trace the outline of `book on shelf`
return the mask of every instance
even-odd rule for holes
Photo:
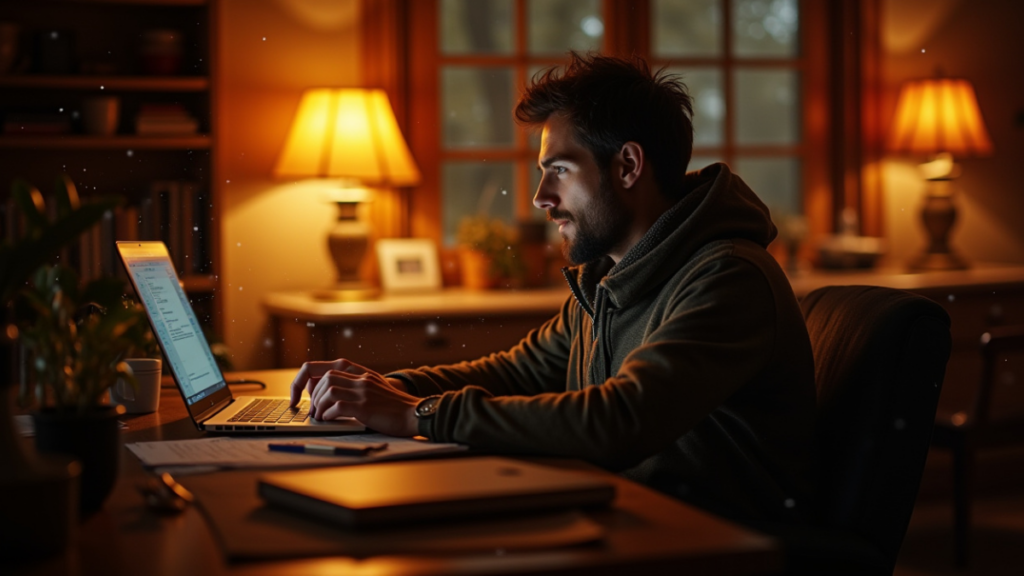
[[[98,223],[86,231],[71,245],[61,250],[55,262],[75,268],[84,283],[97,278],[114,276],[127,280],[116,252],[116,241],[149,240],[161,240],[166,244],[179,273],[182,277],[211,274],[212,269],[210,239],[210,196],[200,183],[193,181],[161,180],[152,183],[148,192],[138,199],[137,203],[118,207],[106,212]],[[13,198],[0,202],[0,237],[12,243],[23,238],[27,231],[27,225]],[[51,221],[55,218],[56,200],[46,197],[47,216]],[[89,203],[91,199],[83,198],[82,203]]]
[[[136,133],[140,135],[190,135],[198,133],[199,125],[198,120],[190,115],[184,107],[179,104],[143,104],[135,119]]]
[[[31,112],[19,113],[12,112],[5,115],[3,121],[3,135],[43,135],[66,134],[72,132],[72,127],[70,119],[67,115],[54,113],[35,113]]]
[[[209,223],[208,196],[196,181],[157,181],[152,183],[149,195],[141,200],[138,207],[139,221],[139,240],[162,240],[165,244],[181,276],[210,273]]]

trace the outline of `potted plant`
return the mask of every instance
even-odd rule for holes
[[[507,287],[518,285],[524,270],[523,261],[519,253],[518,241],[514,229],[498,219],[482,215],[464,218],[460,223],[457,236],[459,258],[464,286],[471,289],[486,289],[500,286]]]
[[[119,417],[124,410],[104,402],[107,391],[120,377],[134,387],[135,379],[125,360],[135,351],[144,348],[143,331],[135,328],[146,324],[133,303],[125,303],[123,281],[113,278],[100,278],[81,287],[76,272],[65,266],[45,266],[38,269],[31,283],[15,302],[21,340],[29,354],[29,377],[22,382],[21,399],[26,404],[33,400],[36,407],[34,414],[36,446],[39,451],[71,454],[82,462],[81,511],[86,516],[98,510],[113,486],[117,475]]]
[[[0,296],[5,314],[6,329],[0,333],[0,357],[3,361],[0,382],[0,460],[6,464],[0,468],[0,504],[19,520],[18,528],[0,542],[0,557],[15,555],[21,557],[59,552],[67,543],[77,514],[79,463],[67,458],[38,458],[24,446],[14,428],[12,419],[11,360],[19,335],[17,329],[9,323],[11,302],[38,268],[55,257],[60,250],[102,219],[104,213],[118,204],[117,199],[104,199],[85,205],[80,204],[73,184],[66,176],[58,178],[55,188],[56,219],[48,221],[42,195],[24,180],[15,181],[12,187],[12,198],[25,221],[26,231],[22,238],[0,240]]]
[[[101,219],[103,214],[119,202],[111,198],[82,206],[69,179],[60,179],[55,193],[56,217],[51,221],[40,193],[25,182],[16,182],[12,192],[26,227],[25,236],[16,247],[5,245],[0,255],[0,268],[4,273],[4,303],[14,303],[17,336],[28,355],[29,370],[21,379],[21,401],[35,401],[36,450],[69,454],[82,461],[80,505],[83,516],[97,510],[112,487],[117,469],[117,411],[100,403],[104,393],[120,376],[133,383],[133,377],[122,361],[128,352],[144,345],[132,328],[145,320],[137,310],[122,303],[123,283],[113,278],[98,279],[81,288],[76,273],[67,267],[45,265],[59,250]]]

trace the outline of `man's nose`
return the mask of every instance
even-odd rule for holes
[[[542,176],[541,180],[535,193],[533,200],[533,204],[538,208],[544,210],[548,210],[557,207],[558,203],[558,197],[549,191],[549,187],[545,183],[545,177]]]

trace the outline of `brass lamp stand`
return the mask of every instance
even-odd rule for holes
[[[337,201],[338,211],[338,219],[328,233],[328,247],[337,272],[337,282],[332,288],[314,291],[314,297],[321,300],[344,301],[356,301],[372,299],[379,296],[379,289],[360,280],[359,270],[370,243],[370,226],[359,218],[358,209],[359,201]]]
[[[909,265],[912,270],[950,270],[965,269],[969,267],[968,262],[949,247],[949,234],[956,220],[957,212],[952,199],[952,175],[928,178],[927,191],[921,213],[921,218],[928,236],[928,246],[924,252],[910,261]]]

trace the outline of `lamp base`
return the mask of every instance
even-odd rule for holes
[[[372,300],[379,298],[381,291],[377,288],[363,283],[355,282],[338,283],[332,287],[313,291],[312,296],[315,300],[331,302],[350,302]]]
[[[946,252],[948,253],[923,253],[909,262],[909,269],[917,271],[963,270],[970,267],[965,259],[954,253]]]
[[[949,236],[957,217],[957,211],[952,198],[951,177],[938,177],[930,179],[928,183],[929,191],[925,197],[921,212],[921,219],[928,236],[929,245],[924,253],[910,261],[909,268],[916,271],[965,269],[969,267],[967,261],[952,250],[949,244]]]

